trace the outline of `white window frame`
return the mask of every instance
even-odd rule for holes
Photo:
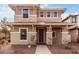
[[[50,15],[52,17],[54,17],[54,12],[51,12]]]

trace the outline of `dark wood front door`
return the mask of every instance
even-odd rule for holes
[[[37,31],[37,43],[40,44],[45,44],[45,29],[43,28],[38,28]]]
[[[44,29],[39,29],[39,43],[43,43],[44,39]]]

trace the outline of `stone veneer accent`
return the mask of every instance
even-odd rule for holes
[[[46,44],[48,45],[52,45],[52,32],[46,32]]]
[[[11,32],[11,44],[21,44],[19,45],[25,44],[26,45],[27,44],[27,40],[20,40],[20,33],[18,32]],[[27,36],[28,36],[28,35],[27,34]]]
[[[66,41],[71,42],[71,37],[69,33],[70,32],[62,32],[62,43],[63,45],[65,40]]]
[[[32,38],[30,37],[35,36],[33,42],[31,42],[32,45],[36,45],[36,34],[38,33],[34,32],[28,32],[28,38],[29,42]]]
[[[20,40],[20,33],[18,32],[11,32],[11,44],[18,44],[23,45],[21,44],[26,45],[30,42],[27,41],[30,41],[32,35],[35,35],[34,41],[30,43],[34,45],[36,44],[35,40],[36,42],[36,32],[27,32],[27,40]]]

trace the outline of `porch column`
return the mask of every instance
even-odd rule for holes
[[[28,41],[32,41],[31,42],[32,45],[36,45],[36,33],[37,35],[36,31],[36,27],[35,29],[34,25],[32,25],[32,29],[29,33],[28,31]]]
[[[47,26],[46,38],[46,44],[48,45],[52,45],[52,28],[51,24],[48,28]]]
[[[65,41],[70,42],[71,42],[71,35],[70,35],[68,30],[68,26],[64,27],[62,29],[62,44],[66,43],[65,42]]]

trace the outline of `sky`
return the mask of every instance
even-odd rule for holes
[[[40,7],[43,8],[66,8],[67,10],[63,13],[61,17],[62,17],[62,19],[66,18],[68,15],[73,14],[79,14],[79,4],[41,4]],[[13,10],[7,5],[9,4],[0,4],[0,20],[1,20],[5,17],[7,17],[7,19],[10,23],[11,22],[14,20],[14,14],[15,14]]]

